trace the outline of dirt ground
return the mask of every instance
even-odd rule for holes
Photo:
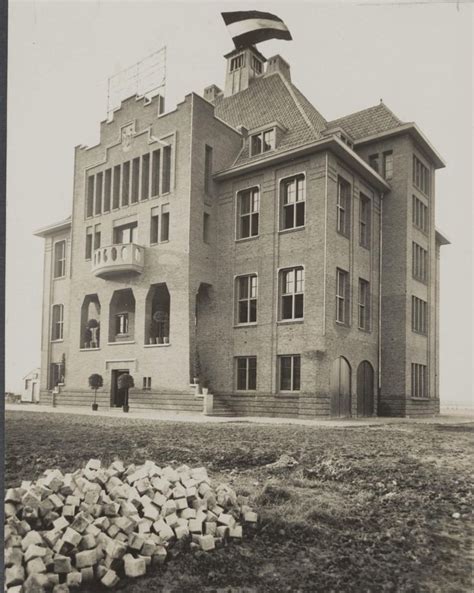
[[[338,428],[240,423],[200,424],[7,411],[6,415],[6,486],[17,486],[22,479],[36,479],[46,468],[57,467],[70,472],[94,456],[108,463],[117,457],[128,463],[141,463],[150,458],[159,464],[178,463],[206,466],[213,480],[230,482],[239,494],[250,495],[261,520],[256,528],[246,530],[244,541],[207,554],[180,548],[165,566],[136,581],[122,581],[117,589],[129,593],[181,593],[194,592],[271,593],[296,592],[353,593],[454,593],[471,591],[472,545],[472,461],[474,424],[397,424],[369,427]],[[268,466],[286,453],[299,461],[293,468],[277,469]]]

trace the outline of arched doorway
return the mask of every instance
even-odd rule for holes
[[[372,416],[374,412],[374,370],[370,362],[365,360],[360,363],[357,372],[357,412],[359,416]]]
[[[351,415],[351,368],[349,362],[343,357],[338,357],[332,364],[330,382],[331,404],[331,416],[342,417]]]

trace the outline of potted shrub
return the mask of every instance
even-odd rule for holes
[[[90,344],[89,344],[91,348],[98,348],[99,344],[99,329],[100,323],[95,319],[90,319],[87,324],[87,330],[89,331],[90,339]]]
[[[164,344],[169,344],[169,338],[168,336],[164,336],[163,339]]]
[[[208,380],[204,380],[202,388],[202,394],[205,396],[207,396],[209,392],[209,390],[210,384]]]
[[[129,389],[134,387],[134,379],[129,373],[124,373],[118,376],[117,383],[119,389],[125,389],[125,397],[123,407],[123,411],[127,413],[129,412]]]
[[[96,401],[96,398],[97,390],[103,386],[103,379],[101,375],[95,373],[90,376],[88,380],[90,388],[94,390],[94,401],[92,405],[92,409],[93,411],[97,411],[98,409],[98,405]]]

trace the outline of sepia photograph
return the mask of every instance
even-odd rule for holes
[[[255,1],[9,0],[8,9],[4,430],[4,589],[6,593],[259,593],[470,593],[473,589],[472,471],[474,458],[473,327],[473,5],[467,1]]]

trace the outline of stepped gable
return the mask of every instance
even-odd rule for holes
[[[244,126],[250,133],[254,130],[276,122],[284,126],[285,130],[275,150],[271,151],[272,155],[321,139],[321,131],[326,128],[326,121],[292,83],[287,81],[280,73],[276,72],[271,74],[255,79],[247,89],[228,97],[218,96],[215,102],[215,115],[234,127]],[[243,142],[243,147],[233,165],[236,166],[267,157],[269,153],[250,156],[249,141],[247,137]]]
[[[356,140],[357,140],[399,127],[405,124],[382,102],[377,105],[331,121],[327,123],[327,128],[341,127]]]

